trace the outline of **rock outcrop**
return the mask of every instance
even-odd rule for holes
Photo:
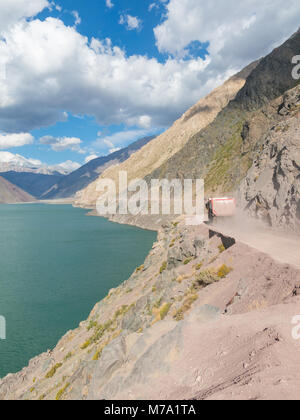
[[[257,155],[245,179],[242,183],[239,190],[240,202],[242,208],[247,211],[250,215],[264,220],[273,227],[288,228],[293,231],[300,231],[300,128],[300,88],[296,87],[284,95],[279,104],[277,111],[280,117],[277,123],[267,132],[263,138],[259,140],[256,147]]]

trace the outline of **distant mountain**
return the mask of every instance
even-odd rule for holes
[[[34,197],[39,198],[54,185],[58,183],[64,176],[59,174],[53,175],[47,175],[35,173],[25,172],[18,172],[10,171],[8,172],[0,173],[0,176],[23,190]]]
[[[42,199],[52,199],[72,197],[77,192],[86,187],[97,178],[108,168],[113,165],[116,165],[126,160],[135,152],[155,138],[153,136],[138,140],[126,148],[113,153],[107,156],[98,158],[90,161],[86,164],[77,170],[59,180],[59,181],[43,194]]]
[[[41,174],[48,175],[58,175],[56,174],[66,175],[72,172],[81,166],[77,163],[69,161],[60,164],[54,165],[44,165],[41,161],[34,159],[28,159],[20,155],[4,151],[0,151],[0,172],[8,172],[12,171],[26,173],[24,172]]]
[[[35,200],[34,197],[33,197],[26,192],[9,182],[5,179],[0,176],[0,203],[10,204],[26,202],[31,202]]]

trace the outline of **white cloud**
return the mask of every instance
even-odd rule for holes
[[[12,27],[16,23],[22,19],[29,18],[34,16],[50,5],[47,0],[0,0],[0,34]]]
[[[85,163],[87,163],[93,160],[98,158],[100,156],[93,154],[91,155],[86,157],[85,159]]]
[[[75,19],[75,26],[77,26],[81,24],[81,18],[78,12],[78,11],[75,10],[71,12],[73,16]]]
[[[138,17],[132,16],[128,14],[126,15],[121,15],[119,23],[122,25],[123,25],[129,30],[137,30],[141,28],[142,22]]]
[[[125,51],[112,45],[110,40],[88,39],[77,32],[76,27],[67,27],[60,19],[48,18],[42,21],[36,19],[24,20],[24,16],[32,16],[48,3],[44,0],[0,0],[0,23],[2,19],[3,4],[9,6],[14,25],[5,26],[5,42],[0,38],[0,66],[7,71],[0,71],[0,128],[6,132],[28,132],[33,129],[67,120],[67,115],[94,115],[100,125],[123,124],[142,127],[164,127],[169,125],[188,108],[215,87],[251,61],[268,53],[274,45],[278,45],[298,27],[300,16],[299,0],[290,0],[288,8],[283,0],[245,0],[239,3],[234,0],[212,0],[206,3],[195,0],[171,0],[165,3],[167,14],[164,22],[155,29],[157,44],[161,51],[172,55],[165,63],[139,55],[127,56]],[[182,58],[185,49],[192,41],[209,42],[210,56],[204,61],[200,58]],[[16,4],[22,4],[21,9],[16,8]],[[28,10],[34,3],[35,9]],[[6,21],[11,21],[6,13]]]
[[[31,134],[27,133],[20,133],[16,134],[0,134],[0,149],[6,149],[18,147],[31,144],[34,142],[34,138]]]
[[[83,154],[86,152],[82,150],[80,146],[82,144],[82,140],[78,138],[72,137],[66,137],[58,138],[51,136],[45,136],[39,139],[40,143],[40,144],[47,145],[51,147],[51,149],[57,152],[68,150],[70,150],[78,153]]]
[[[209,42],[209,52],[212,58],[212,65],[220,71],[229,67],[239,67],[268,53],[271,49],[279,44],[296,30],[299,24],[300,10],[298,0],[290,0],[287,9],[286,4],[283,0],[262,1],[258,0],[245,0],[241,2],[234,0],[211,0],[207,2],[199,2],[199,0],[170,0],[166,7],[167,11],[165,21],[154,30],[159,51],[179,55],[184,55],[184,50],[191,42],[196,41],[203,43]]]
[[[106,7],[111,8],[115,7],[114,6],[114,3],[113,5],[112,0],[106,0]]]

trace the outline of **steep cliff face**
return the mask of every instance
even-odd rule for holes
[[[111,291],[105,299],[96,305],[87,321],[82,322],[78,329],[67,333],[58,344],[55,349],[33,359],[28,366],[16,375],[9,375],[0,382],[0,399],[66,400],[117,399],[241,399],[300,398],[300,372],[295,368],[300,362],[300,343],[291,338],[291,320],[299,308],[300,273],[299,269],[277,263],[268,256],[209,229],[203,225],[195,228],[186,227],[184,221],[179,220],[160,231],[158,239],[143,266],[137,268],[131,277],[119,287]]]
[[[12,184],[5,179],[0,176],[0,203],[10,204],[35,201],[35,198],[27,193],[16,186]]]
[[[119,171],[127,171],[129,181],[136,178],[142,178],[142,179],[169,160],[175,153],[182,149],[188,140],[195,134],[210,124],[221,110],[235,97],[237,93],[244,85],[246,79],[258,63],[255,62],[236,75],[231,78],[226,82],[200,101],[183,115],[171,128],[135,153],[125,162],[103,172],[101,178],[106,178],[113,179],[118,186]],[[96,189],[97,181],[95,181],[77,195],[76,200],[76,205],[86,207],[90,207],[94,206],[98,197]]]
[[[266,221],[271,225],[275,227],[289,228],[294,231],[300,231],[300,133],[299,129],[300,125],[300,88],[297,87],[285,94],[278,104],[277,113],[279,117],[277,122],[258,143],[256,147],[256,157],[245,179],[242,183],[239,190],[240,202],[241,206],[252,216],[260,218]]]

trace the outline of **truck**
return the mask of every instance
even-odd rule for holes
[[[213,223],[213,221],[217,218],[224,218],[233,217],[236,213],[236,202],[235,198],[223,197],[221,198],[209,198],[206,203],[206,207],[208,212],[208,217],[209,223]]]

